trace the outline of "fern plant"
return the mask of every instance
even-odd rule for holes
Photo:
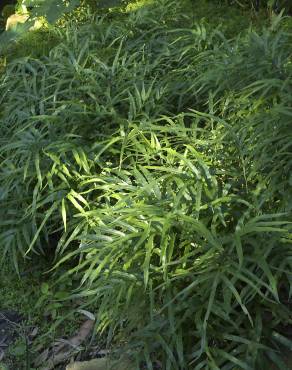
[[[164,369],[265,369],[272,361],[280,369],[285,369],[280,350],[291,343],[286,333],[286,325],[291,323],[289,308],[291,291],[291,195],[290,188],[291,144],[290,132],[291,100],[291,34],[273,28],[257,33],[249,31],[232,40],[226,39],[220,29],[212,29],[203,23],[194,25],[185,15],[177,12],[192,27],[174,28],[168,9],[175,11],[175,3],[166,1],[162,7],[155,6],[125,15],[126,23],[119,20],[108,22],[106,15],[79,27],[72,23],[60,31],[63,41],[42,58],[23,58],[10,63],[1,79],[0,152],[1,159],[0,240],[2,258],[13,261],[17,270],[20,256],[34,260],[35,253],[55,254],[54,270],[66,269],[62,279],[79,278],[79,288],[69,293],[72,299],[84,299],[84,307],[97,307],[97,331],[107,337],[108,345],[124,345],[137,360],[137,365],[152,369],[158,364]]]

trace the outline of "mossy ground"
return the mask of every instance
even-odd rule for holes
[[[39,258],[38,263],[31,266],[28,261],[20,267],[20,275],[17,275],[13,266],[2,266],[0,273],[0,310],[11,310],[17,312],[23,317],[23,321],[20,325],[15,327],[16,340],[9,348],[5,356],[5,362],[0,363],[0,367],[6,365],[8,369],[27,370],[33,369],[31,365],[37,355],[36,349],[44,350],[48,346],[49,346],[58,338],[63,338],[70,335],[77,330],[80,320],[77,318],[69,320],[70,325],[65,326],[61,324],[55,329],[53,322],[69,314],[72,308],[70,302],[63,304],[58,303],[58,299],[64,292],[54,290],[54,285],[55,277],[46,273],[51,264],[47,263],[43,258]],[[37,334],[31,343],[27,342],[31,332],[37,329]],[[68,286],[61,287],[66,291]]]
[[[21,369],[25,360],[25,334],[26,328],[37,326],[42,322],[42,311],[35,307],[40,295],[40,287],[41,271],[38,269],[24,269],[24,270],[19,277],[12,266],[2,266],[0,273],[0,289],[1,293],[0,304],[0,310],[13,310],[23,316],[24,320],[20,326],[15,328],[17,339],[9,349],[5,356],[5,365],[11,368],[17,366]]]

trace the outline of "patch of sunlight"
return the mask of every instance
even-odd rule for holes
[[[127,5],[126,10],[126,12],[129,12],[137,10],[143,7],[144,6],[153,4],[156,1],[154,0],[136,0]]]

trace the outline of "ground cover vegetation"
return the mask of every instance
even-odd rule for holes
[[[48,262],[46,268],[54,282],[54,289],[63,293],[52,297],[53,303],[77,302],[78,309],[95,310],[96,332],[106,340],[108,347],[126,349],[136,361],[137,368],[188,369],[267,369],[273,362],[276,369],[287,369],[282,350],[291,348],[291,212],[292,206],[291,179],[291,104],[292,94],[291,31],[286,20],[275,14],[260,27],[255,16],[255,27],[249,27],[249,21],[239,12],[240,22],[219,25],[211,16],[199,17],[193,2],[178,2],[163,0],[142,6],[95,14],[83,12],[82,22],[70,17],[48,31],[54,42],[48,52],[29,55],[24,48],[17,57],[11,56],[0,76],[0,243],[2,263],[12,263],[17,273],[21,274],[23,263],[35,265],[41,253]],[[29,45],[29,38],[44,31],[31,32],[20,45]],[[207,9],[208,3],[200,2],[201,9]],[[222,5],[223,13],[228,14],[228,6]],[[57,314],[52,319],[63,320]]]

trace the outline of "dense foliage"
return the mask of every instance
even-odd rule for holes
[[[221,0],[222,2],[226,2],[230,5],[234,5],[244,8],[242,7],[247,7],[252,8],[256,10],[258,10],[261,8],[265,8],[270,9],[275,11],[279,11],[284,8],[287,12],[288,12],[292,11],[291,2],[288,0],[239,0],[241,1],[235,0]]]
[[[80,27],[73,23],[58,31],[63,41],[42,58],[22,58],[9,63],[0,81],[0,220],[0,246],[4,260],[13,260],[16,268],[21,255],[34,261],[36,252],[55,256],[55,270],[65,270],[62,280],[78,278],[81,286],[71,293],[71,299],[85,297],[84,306],[97,305],[97,331],[107,334],[109,346],[113,342],[126,345],[149,370],[158,362],[166,369],[265,369],[273,361],[281,370],[286,368],[277,350],[292,343],[285,337],[286,327],[291,321],[289,310],[291,274],[291,153],[291,105],[292,93],[291,34],[282,31],[277,17],[270,28],[258,33],[250,30],[229,42],[219,28],[213,29],[204,23],[194,23],[174,2],[164,1],[161,6],[145,7],[116,18],[111,14],[93,19]]]

